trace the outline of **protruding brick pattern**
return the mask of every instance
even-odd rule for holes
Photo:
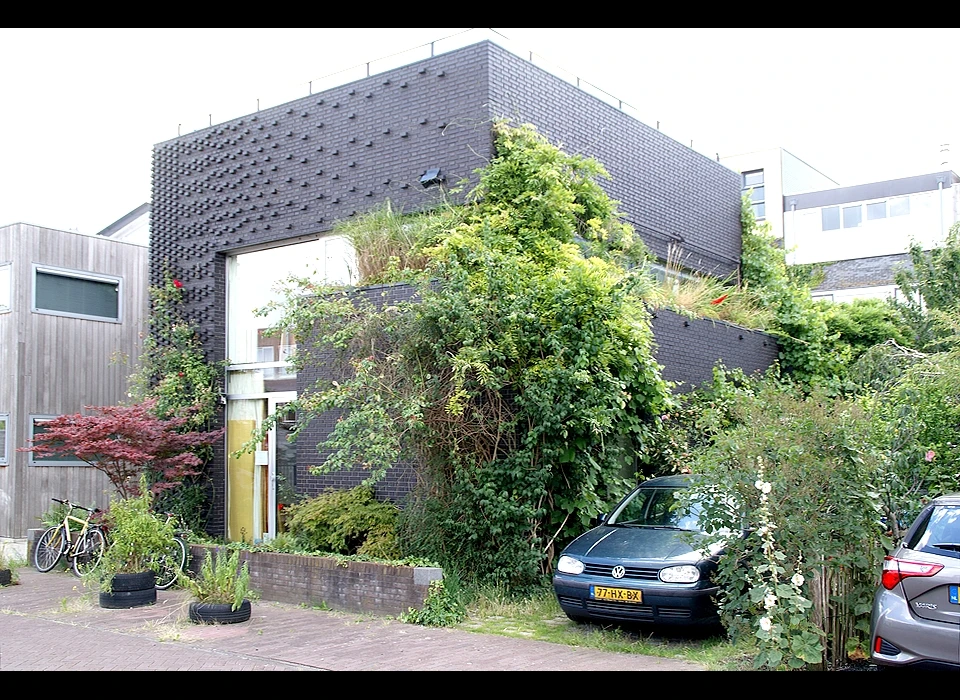
[[[493,157],[492,122],[496,117],[531,123],[566,150],[597,158],[613,177],[601,183],[652,250],[663,258],[672,242],[681,250],[684,264],[701,271],[726,275],[736,270],[740,257],[739,175],[493,43],[482,42],[156,144],[153,151],[150,282],[158,285],[167,271],[183,283],[187,317],[200,324],[202,342],[211,360],[224,359],[226,344],[226,256],[236,252],[330,232],[335,222],[369,210],[387,199],[404,211],[424,210],[444,201],[462,201],[447,191],[462,180],[475,184],[475,172]],[[214,500],[209,528],[215,533],[224,533],[225,455],[217,449],[212,468]],[[441,168],[446,186],[422,188],[419,178],[431,168]]]
[[[712,379],[712,370],[716,363],[722,361],[728,369],[740,368],[747,374],[766,371],[778,358],[779,348],[775,337],[764,332],[748,330],[725,322],[706,319],[690,319],[671,311],[663,309],[655,312],[651,323],[656,345],[655,358],[663,366],[662,375],[668,381],[682,383],[675,391],[686,392]]]

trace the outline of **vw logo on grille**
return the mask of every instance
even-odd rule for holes
[[[612,575],[614,579],[619,579],[623,578],[626,572],[624,566],[618,565],[612,568]]]

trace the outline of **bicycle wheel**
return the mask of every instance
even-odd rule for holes
[[[175,536],[172,544],[167,552],[161,561],[160,571],[157,572],[156,579],[156,588],[160,590],[165,590],[169,588],[176,582],[179,572],[183,570],[186,564],[187,552],[186,544],[180,537]]]
[[[98,528],[93,528],[86,533],[81,550],[71,559],[72,569],[76,576],[81,577],[95,570],[99,564],[106,547],[106,542],[102,531]]]
[[[36,569],[40,572],[47,572],[54,568],[60,560],[69,544],[62,526],[56,526],[48,529],[42,534],[36,545],[34,552],[34,562]]]

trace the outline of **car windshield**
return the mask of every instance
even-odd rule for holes
[[[698,531],[702,529],[698,519],[699,509],[696,504],[686,508],[682,507],[675,496],[681,489],[675,488],[637,488],[617,508],[605,522],[612,526],[667,528]]]

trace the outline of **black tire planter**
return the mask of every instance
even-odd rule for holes
[[[191,602],[189,608],[189,617],[192,622],[200,624],[228,624],[244,622],[249,620],[251,616],[251,606],[250,601],[245,599],[237,610],[233,610],[231,604],[208,603]]]
[[[116,574],[111,578],[111,592],[99,592],[99,604],[101,608],[112,609],[125,609],[155,604],[157,599],[155,584],[155,574],[151,571],[132,574]]]
[[[12,584],[12,571],[9,569],[0,570],[0,586],[6,586]]]
[[[155,573],[150,571],[135,573],[118,573],[113,576],[111,584],[111,589],[114,593],[145,590],[155,587]]]

